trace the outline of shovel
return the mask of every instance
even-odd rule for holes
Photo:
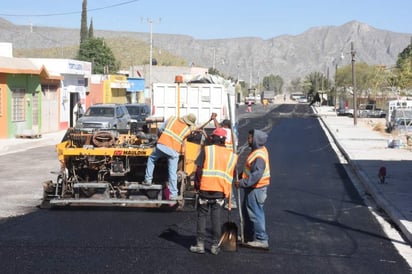
[[[231,220],[231,193],[229,194],[228,209],[228,221],[222,225],[222,234],[219,242],[218,245],[223,251],[237,251],[237,240],[238,230],[237,225],[233,222]]]

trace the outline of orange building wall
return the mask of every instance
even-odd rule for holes
[[[90,84],[90,91],[88,95],[87,94],[87,98],[86,103],[87,101],[86,108],[87,108],[92,105],[99,103],[103,103],[103,82],[102,82],[98,84]]]
[[[0,138],[6,138],[8,137],[8,133],[7,131],[8,127],[7,122],[7,91],[6,78],[6,74],[0,74]]]

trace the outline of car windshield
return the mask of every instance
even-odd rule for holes
[[[90,116],[107,117],[114,117],[114,110],[113,108],[101,107],[94,107],[88,109],[84,116]]]
[[[140,107],[138,107],[126,106],[128,111],[130,115],[138,115],[140,114],[139,109],[140,111]]]

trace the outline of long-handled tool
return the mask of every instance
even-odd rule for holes
[[[244,244],[245,240],[244,239],[244,224],[242,212],[242,205],[241,201],[240,188],[237,188],[237,205],[239,214],[240,222],[240,232],[241,244]],[[230,119],[232,122],[231,134],[231,138],[233,146],[233,153],[237,153],[236,149],[236,144],[235,135],[233,129],[233,125],[234,119],[230,102],[231,98],[230,94],[227,94],[227,99],[229,103],[229,115]],[[236,167],[235,170],[234,181],[236,181],[239,179],[238,176],[238,170]]]
[[[244,224],[242,212],[242,207],[240,193],[240,188],[237,188],[238,204],[239,215],[240,221],[240,232],[241,244],[243,244],[245,243],[244,236]]]
[[[231,204],[232,190],[229,195],[228,204],[228,221],[222,225],[222,234],[220,240],[218,244],[221,249],[225,251],[237,251],[237,238],[238,232],[237,225],[233,222],[231,220]]]

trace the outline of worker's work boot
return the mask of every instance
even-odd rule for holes
[[[201,241],[197,241],[197,244],[195,245],[190,246],[190,251],[194,253],[198,253],[201,254],[205,253],[204,244],[205,243]]]
[[[213,244],[211,247],[210,252],[215,255],[218,255],[220,251],[220,248],[218,244]]]

